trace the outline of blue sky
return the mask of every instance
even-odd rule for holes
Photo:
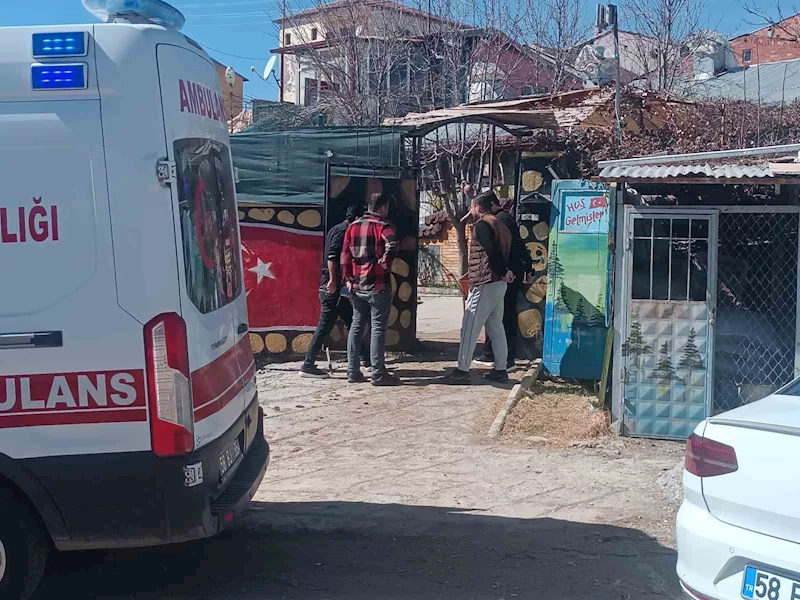
[[[271,21],[280,14],[280,0],[171,0],[172,4],[181,10],[188,20],[183,31],[205,47],[216,60],[232,67],[250,79],[245,88],[245,97],[277,100],[277,91],[274,82],[264,83],[249,71],[251,65],[262,71],[277,42],[276,25]],[[79,0],[6,0],[0,12],[0,26],[51,24],[68,24],[93,22],[93,17],[85,12]],[[735,0],[709,0],[708,25],[727,34],[741,33],[755,28],[746,22],[749,18]],[[311,5],[313,0],[290,0],[286,3],[291,7]]]

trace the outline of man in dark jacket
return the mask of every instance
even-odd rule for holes
[[[533,264],[529,253],[520,235],[518,226],[513,216],[502,207],[496,196],[492,193],[493,199],[491,212],[510,230],[512,236],[509,260],[509,268],[514,275],[513,281],[508,284],[504,299],[503,324],[507,342],[508,354],[506,366],[507,370],[513,368],[515,364],[518,336],[518,328],[516,302],[525,280],[533,275]],[[491,340],[487,337],[482,355],[475,359],[475,363],[488,366],[496,363]]]
[[[325,341],[335,325],[337,319],[341,317],[347,327],[351,328],[353,316],[353,308],[349,299],[343,295],[340,265],[340,258],[346,231],[350,224],[359,218],[364,212],[362,206],[352,206],[348,208],[345,220],[331,228],[326,236],[324,250],[319,293],[321,305],[320,315],[317,327],[307,350],[304,362],[300,370],[301,377],[326,378],[330,375],[316,367],[316,359]],[[365,359],[370,355],[364,343],[361,354]]]
[[[508,268],[511,243],[511,232],[491,211],[492,204],[497,201],[494,193],[488,192],[477,197],[472,203],[471,211],[475,221],[470,241],[468,276],[470,286],[463,319],[457,367],[445,379],[445,383],[462,384],[469,383],[469,369],[480,332],[485,325],[487,336],[492,340],[496,356],[499,362],[493,370],[484,377],[491,381],[504,382],[508,379],[506,367],[506,340],[503,324],[504,298],[508,282],[513,281],[513,274]]]

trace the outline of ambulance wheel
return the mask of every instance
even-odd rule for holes
[[[32,513],[30,509],[9,491],[0,489],[0,598],[12,600],[28,600],[40,582],[44,573],[49,549],[48,539],[38,519]]]

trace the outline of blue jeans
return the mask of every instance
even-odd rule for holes
[[[304,366],[308,368],[316,366],[316,359],[326,340],[333,329],[338,318],[342,319],[346,327],[350,328],[352,324],[353,310],[349,297],[345,297],[338,292],[330,294],[326,291],[320,290],[319,294],[321,306],[319,321],[305,357]],[[365,360],[369,359],[369,349],[365,343],[361,348],[361,357]]]
[[[392,295],[390,291],[381,292],[355,292],[352,297],[353,310],[353,319],[348,338],[348,376],[352,378],[360,373],[360,361],[359,353],[363,332],[367,323],[371,322],[371,337],[370,348],[372,369],[371,374],[373,380],[379,379],[386,374],[385,359],[385,337],[392,300]]]

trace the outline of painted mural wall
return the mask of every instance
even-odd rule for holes
[[[553,184],[553,206],[549,244],[549,259],[546,306],[544,363],[549,372],[564,377],[594,380],[601,379],[609,322],[609,306],[610,260],[608,248],[609,214],[609,197],[606,189],[594,183],[579,181],[558,181]]]
[[[516,301],[517,322],[518,330],[517,359],[534,359],[543,357],[544,341],[544,319],[547,295],[549,255],[548,245],[550,233],[549,217],[550,211],[549,203],[522,205],[518,210],[518,218],[520,235],[533,260],[534,278],[530,285],[523,284]]]
[[[273,207],[239,206],[242,251],[250,330],[251,344],[255,353],[266,352],[277,355],[305,353],[319,317],[319,301],[318,292],[324,237],[321,207],[295,206]]]
[[[286,357],[300,355],[306,352],[319,318],[320,303],[318,294],[326,224],[328,228],[343,220],[349,202],[365,203],[369,194],[383,189],[398,199],[389,219],[397,226],[401,243],[400,253],[392,265],[392,283],[394,295],[386,338],[387,347],[396,350],[410,349],[416,342],[417,288],[417,253],[418,203],[415,181],[341,177],[335,177],[331,190],[340,201],[328,205],[327,215],[321,206],[266,206],[239,204],[239,215],[242,251],[250,330],[250,341],[254,352]],[[341,320],[334,328],[328,341],[330,348],[345,348],[347,332]]]

